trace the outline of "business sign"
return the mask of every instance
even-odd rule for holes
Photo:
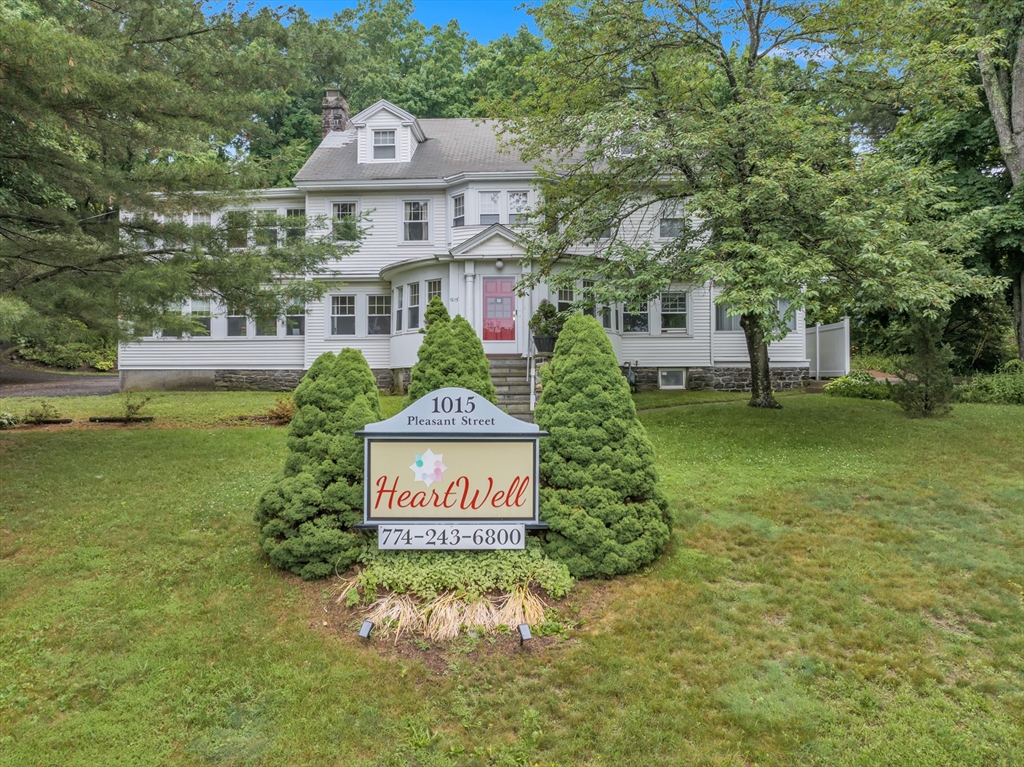
[[[367,425],[359,434],[365,438],[364,527],[377,527],[380,549],[489,549],[525,547],[525,526],[540,527],[537,484],[538,438],[544,434],[537,426],[514,419],[475,393],[458,387],[434,391],[389,420]]]

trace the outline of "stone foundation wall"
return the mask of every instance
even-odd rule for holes
[[[305,371],[299,370],[216,370],[214,374],[214,385],[217,390],[232,391],[246,390],[265,391],[292,391],[302,379]]]
[[[744,392],[750,391],[751,376],[749,367],[716,367],[687,367],[686,386],[687,390],[701,390],[708,389],[721,391]],[[779,367],[771,369],[772,389],[778,391],[801,388],[809,378],[809,367]],[[650,367],[634,368],[637,391],[653,391],[659,389],[658,369]],[[627,371],[623,366],[623,375]]]

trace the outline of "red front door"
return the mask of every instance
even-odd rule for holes
[[[514,300],[513,287],[516,279],[512,277],[488,277],[483,279],[483,341],[515,341],[515,323],[513,314]]]

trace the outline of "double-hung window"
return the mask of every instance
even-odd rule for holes
[[[777,302],[779,317],[783,320],[786,327],[791,331],[796,331],[796,314],[794,310],[792,315],[787,318],[786,315],[789,310],[791,302],[780,298]]]
[[[730,311],[735,311],[734,305],[730,303],[716,304],[716,321],[715,326],[717,331],[742,331],[740,314],[729,314]],[[785,318],[790,305],[789,301],[779,299],[776,303],[780,319],[785,319],[785,325],[790,330],[796,330],[796,317],[794,312],[793,316]]]
[[[207,212],[195,212],[191,214],[191,226],[197,226],[201,225],[210,226],[211,224],[211,214]]]
[[[277,217],[277,212],[272,210],[256,211],[255,221],[256,225],[255,234],[255,244],[258,246],[276,246],[278,243],[278,231],[276,227]]]
[[[597,317],[597,309],[594,297],[594,290],[595,282],[592,280],[582,280],[582,295],[586,303],[583,309],[583,313],[589,316]]]
[[[404,201],[404,240],[408,242],[423,241],[429,241],[429,201]]]
[[[678,238],[683,233],[683,209],[681,201],[675,200],[667,200],[661,203],[659,230],[659,237],[663,239],[671,239]]]
[[[395,326],[396,332],[403,330],[403,311],[404,307],[403,300],[403,287],[400,286],[395,289],[395,297],[396,301],[395,312]]]
[[[674,291],[661,293],[661,326],[662,332],[671,331],[684,331],[688,330],[687,296],[685,292]]]
[[[418,282],[408,284],[408,329],[412,330],[419,327],[420,297],[420,286]]]
[[[355,295],[333,295],[331,299],[331,335],[355,335],[356,299]]]
[[[205,297],[191,299],[191,307],[190,312],[193,323],[202,327],[192,331],[193,336],[211,336],[211,302],[209,298]]]
[[[373,160],[396,159],[396,130],[373,130]]]
[[[453,228],[465,226],[465,196],[461,194],[453,197],[452,200],[452,209],[453,213],[452,224]]]
[[[355,201],[333,202],[333,235],[335,240],[344,241],[354,241],[358,239],[358,226],[357,205]]]
[[[559,288],[557,295],[557,308],[560,313],[566,313],[571,311],[572,305],[575,299],[574,290],[573,288]]]
[[[276,317],[268,316],[257,316],[255,319],[255,335],[259,337],[276,337],[278,334],[278,325]]]
[[[527,214],[528,204],[528,193],[524,191],[514,192],[508,192],[508,223],[512,225],[516,224],[519,220]]]
[[[248,211],[240,211],[236,210],[226,212],[224,219],[225,225],[227,244],[229,248],[245,248],[248,244],[248,235],[250,215]]]
[[[247,318],[240,308],[229,306],[227,310],[227,337],[243,337],[247,336]]]
[[[368,335],[391,335],[391,295],[386,295],[368,295],[367,328]]]
[[[286,241],[291,242],[304,239],[306,235],[306,213],[305,208],[290,208],[286,210],[286,215],[289,224],[286,230]]]
[[[500,206],[501,192],[481,192],[479,195],[479,213],[481,225],[489,225],[499,223],[500,217]]]
[[[288,336],[304,336],[305,320],[305,307],[301,305],[293,305],[286,308],[285,323],[285,334]]]
[[[739,314],[730,314],[734,309],[733,304],[729,303],[716,304],[716,331],[738,331],[742,330],[740,322],[741,318]]]
[[[650,329],[649,318],[649,309],[647,301],[633,306],[626,306],[623,316],[623,331],[629,333],[649,333]]]
[[[442,282],[440,279],[435,279],[426,281],[426,302],[428,303],[435,297],[441,298]]]

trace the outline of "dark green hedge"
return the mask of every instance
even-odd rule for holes
[[[346,349],[336,356],[328,351],[317,359],[292,395],[298,409],[292,420],[287,441],[288,453],[282,474],[260,496],[256,515],[260,543],[275,565],[309,579],[320,578],[349,568],[360,551],[361,536],[350,528],[362,520],[363,490],[363,439],[354,435],[367,424],[381,419],[378,389],[372,372],[359,350]]]
[[[551,434],[541,440],[540,464],[541,486],[541,517],[550,527],[544,548],[552,558],[565,562],[574,577],[607,577],[632,572],[656,559],[668,541],[670,532],[666,498],[658,491],[652,446],[637,416],[629,389],[606,334],[595,318],[575,314],[567,321],[559,337],[551,363],[542,368],[543,392],[536,410],[536,423]]]

